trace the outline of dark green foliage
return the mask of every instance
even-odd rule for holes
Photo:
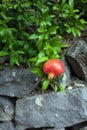
[[[46,89],[49,84],[49,81],[47,81],[47,77],[43,74],[42,70],[42,66],[44,62],[50,59],[55,58],[60,58],[60,54],[62,50],[62,48],[67,47],[67,44],[61,42],[62,38],[62,37],[67,36],[68,38],[71,34],[74,36],[80,36],[81,32],[84,28],[84,24],[87,23],[82,19],[80,19],[79,11],[78,9],[74,9],[74,0],[50,0],[52,1],[44,0],[2,0],[0,3],[0,56],[3,56],[8,55],[10,58],[10,67],[13,67],[15,64],[19,66],[22,62],[26,63],[26,64],[34,67],[32,71],[37,74],[42,78],[43,78],[42,83],[43,89]]]
[[[79,9],[80,11],[79,15],[85,19],[86,21],[87,19],[87,14],[86,16],[87,12],[87,0],[77,0],[79,1],[75,1],[75,8]],[[77,5],[78,5],[78,6],[77,7]]]

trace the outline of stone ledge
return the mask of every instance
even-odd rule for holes
[[[71,90],[67,90],[64,94],[60,92],[54,92],[47,94],[38,95],[25,98],[26,99],[21,99],[17,100],[16,105],[16,111],[15,120],[17,124],[24,125],[26,129],[27,128],[34,128],[47,127],[51,127],[64,128],[75,124],[87,120],[87,86],[83,87],[85,88],[78,88]]]

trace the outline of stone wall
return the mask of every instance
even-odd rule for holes
[[[25,69],[16,67],[12,69],[9,68],[9,66],[3,66],[3,70],[0,71],[0,130],[87,130],[87,42],[86,42],[82,40],[78,40],[71,46],[68,48],[66,56],[62,60],[65,66],[65,70],[63,79],[60,81],[61,85],[65,88],[65,93],[59,92],[50,91],[42,92],[39,83],[39,78],[28,70],[28,68]],[[4,59],[0,61],[4,62]]]

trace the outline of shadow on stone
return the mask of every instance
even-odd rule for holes
[[[87,121],[83,121],[85,122],[82,122],[78,124],[74,125],[70,127],[66,127],[65,130],[83,130],[87,130],[87,125]],[[86,128],[86,129],[85,129],[85,128]]]

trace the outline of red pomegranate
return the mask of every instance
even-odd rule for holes
[[[64,66],[61,60],[57,59],[52,59],[50,60],[49,60],[43,64],[43,72],[48,75],[48,79],[51,80],[56,77],[60,75],[64,72]]]

